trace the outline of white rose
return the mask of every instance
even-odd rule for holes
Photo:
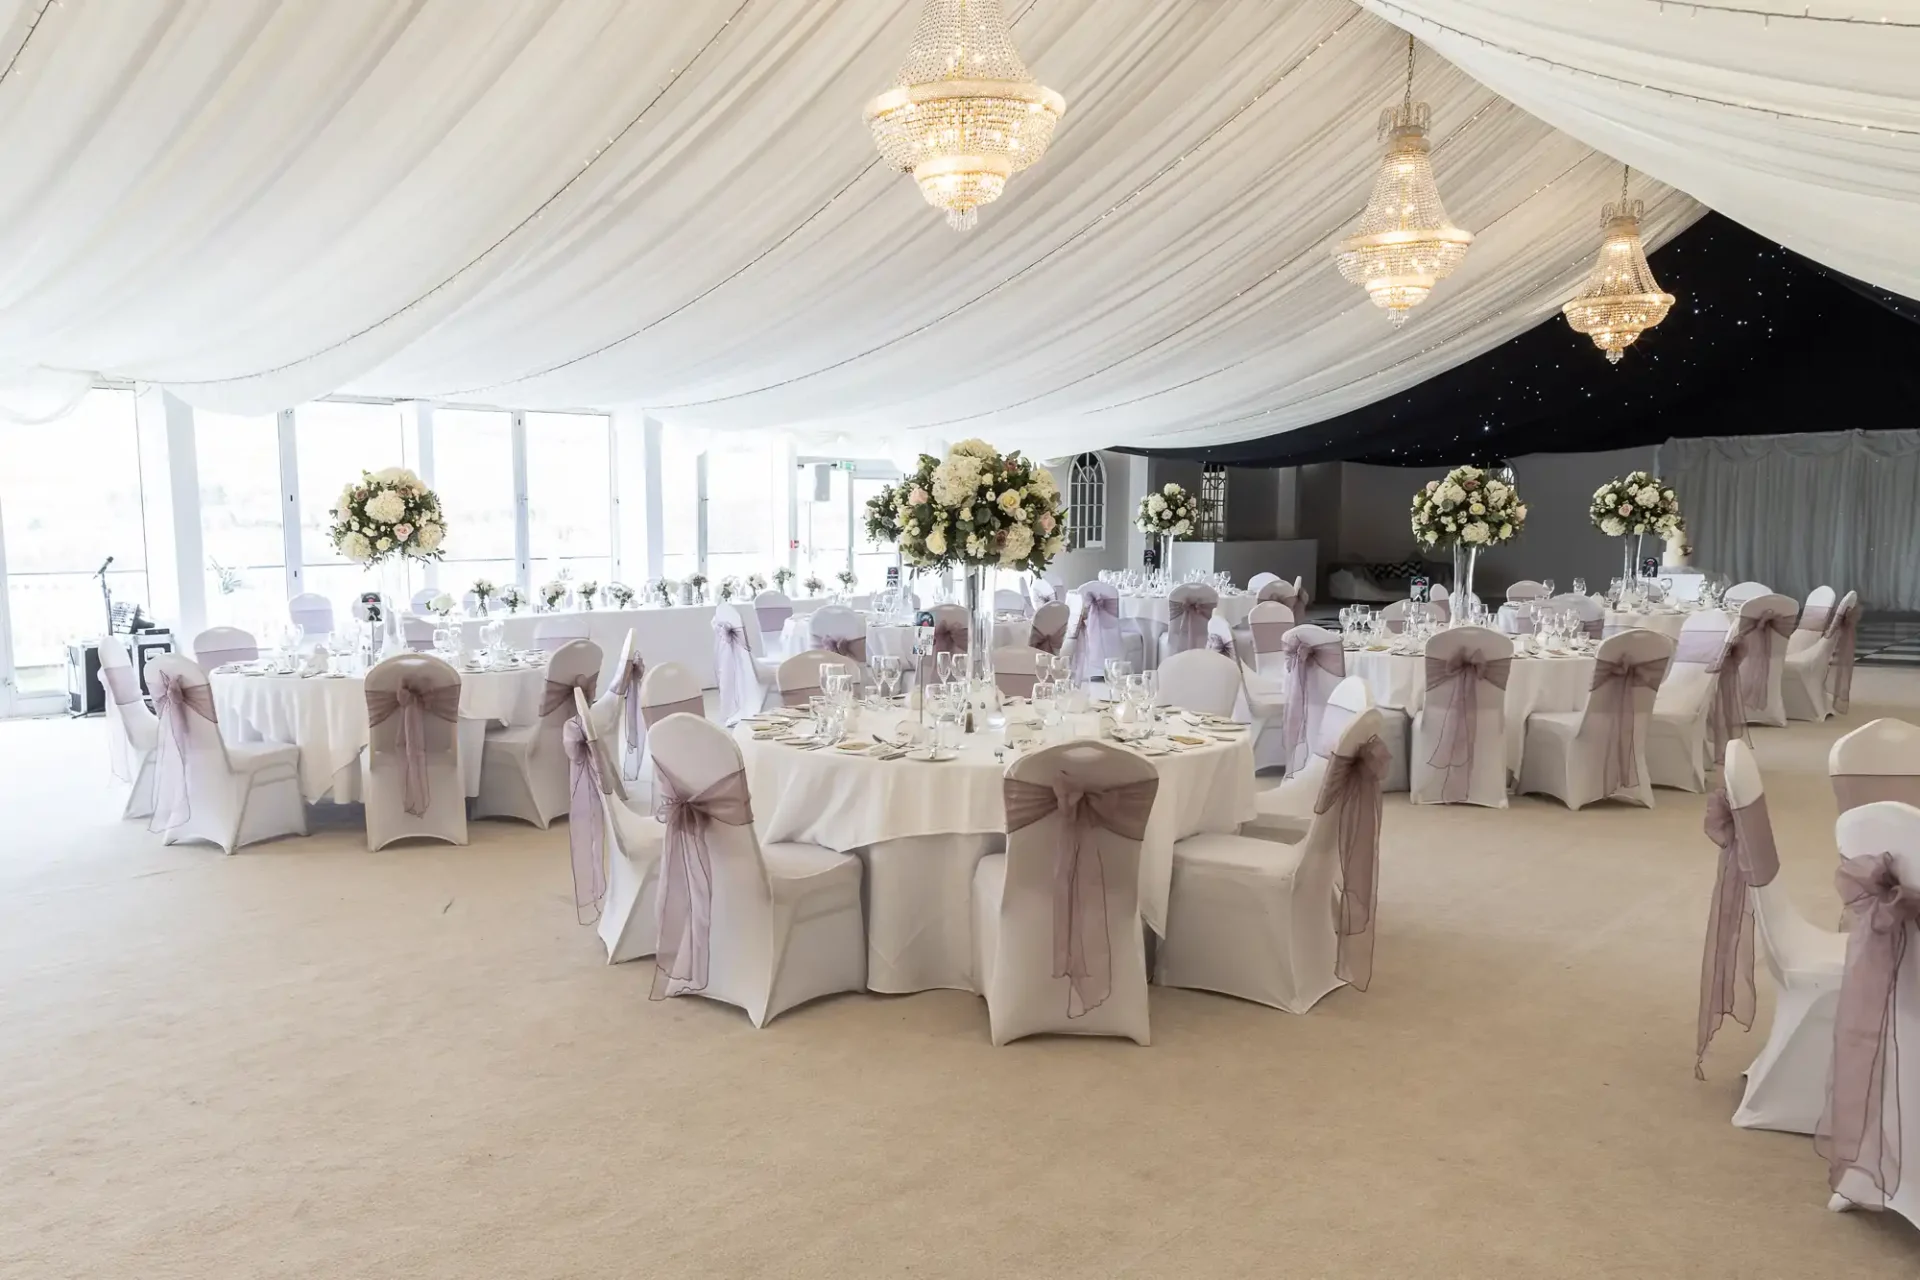
[[[1055,558],[1061,554],[1064,548],[1064,538],[1055,537],[1048,540],[1044,548],[1044,555],[1049,559]]]
[[[417,542],[423,551],[431,552],[438,548],[443,540],[445,531],[443,527],[437,524],[428,523],[421,526],[418,532]]]
[[[1177,536],[1185,535],[1191,531],[1191,523],[1186,520],[1181,520],[1174,525],[1170,532]]]
[[[1017,525],[1009,530],[1001,554],[1001,563],[1011,565],[1024,559],[1033,551],[1034,539],[1031,529],[1024,525]]]
[[[1505,501],[1508,491],[1506,486],[1498,481],[1493,481],[1488,484],[1486,492],[1488,501],[1496,507]]]
[[[944,555],[947,550],[947,541],[944,529],[936,528],[927,535],[926,543],[927,551],[936,556]]]
[[[965,553],[967,557],[977,560],[983,557],[986,552],[986,541],[983,535],[977,534],[969,534],[966,540],[965,547]]]
[[[1483,521],[1474,521],[1467,524],[1462,531],[1463,540],[1473,544],[1485,543],[1489,537],[1489,526]]]
[[[1180,491],[1180,486],[1176,483],[1168,483],[1163,488],[1162,492],[1168,496],[1177,495]]]
[[[392,524],[401,520],[406,514],[406,503],[395,491],[385,489],[368,500],[365,510],[368,517],[382,524]]]
[[[1167,507],[1166,500],[1157,494],[1149,497],[1147,501],[1149,511],[1156,514],[1165,511]]]
[[[376,551],[385,551],[390,549],[392,545],[392,539],[388,537],[380,537],[375,544]]]
[[[1469,505],[1469,513],[1475,515],[1484,515],[1486,511],[1485,506],[1479,502],[1475,502]]]
[[[1626,532],[1624,523],[1616,517],[1609,516],[1601,522],[1601,530],[1605,535],[1614,537],[1623,536]]]

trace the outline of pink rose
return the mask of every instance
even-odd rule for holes
[[[1049,513],[1043,513],[1039,521],[1039,525],[1043,532],[1050,533],[1055,529],[1056,522],[1053,516]]]
[[[916,487],[909,493],[909,504],[914,505],[925,505],[929,500],[929,496],[924,488]]]
[[[393,532],[396,539],[400,541],[404,541],[410,536],[413,531],[413,525],[402,523],[395,526]]]
[[[1625,516],[1632,514],[1632,505],[1624,503],[1618,509],[1618,514]]]

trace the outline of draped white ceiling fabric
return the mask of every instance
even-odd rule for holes
[[[259,413],[334,392],[536,407],[636,406],[692,430],[785,429],[822,441],[929,442],[977,434],[1050,456],[1096,446],[1192,447],[1269,435],[1365,405],[1473,357],[1552,314],[1575,290],[1597,245],[1599,206],[1618,193],[1618,162],[1551,126],[1423,48],[1414,88],[1433,107],[1436,171],[1453,221],[1479,237],[1465,264],[1399,332],[1334,270],[1329,249],[1360,214],[1378,161],[1378,112],[1400,98],[1405,35],[1347,0],[1006,0],[1025,61],[1070,104],[1052,150],[961,236],[877,158],[860,107],[895,78],[919,5],[908,0],[0,0],[0,378],[41,390],[91,374],[154,383],[208,408]],[[1652,181],[1638,182],[1650,248],[1688,226],[1702,206]],[[1685,181],[1684,165],[1648,168]]]

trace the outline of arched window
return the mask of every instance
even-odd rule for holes
[[[1200,513],[1194,541],[1223,541],[1226,535],[1227,471],[1223,464],[1205,463],[1203,469],[1200,493]]]
[[[1071,464],[1067,491],[1069,523],[1068,532],[1068,550],[1103,549],[1105,541],[1106,474],[1103,460],[1095,453],[1089,452],[1077,456]]]

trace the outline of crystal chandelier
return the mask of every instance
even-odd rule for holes
[[[1562,309],[1573,330],[1589,335],[1611,363],[1619,363],[1624,352],[1645,331],[1660,324],[1676,299],[1660,289],[1647,260],[1639,234],[1639,220],[1644,212],[1643,202],[1627,198],[1628,173],[1624,165],[1620,203],[1604,205],[1602,215],[1606,236],[1582,293]]]
[[[1407,85],[1402,105],[1382,112],[1378,133],[1390,140],[1371,196],[1355,232],[1336,246],[1336,263],[1345,280],[1363,287],[1376,306],[1386,309],[1395,328],[1405,323],[1408,311],[1426,299],[1437,282],[1450,274],[1462,263],[1474,236],[1450,223],[1438,193],[1429,154],[1430,107],[1412,100],[1414,39],[1408,36]]]
[[[1045,152],[1066,106],[1063,96],[1034,82],[1015,48],[999,0],[926,0],[910,51],[894,88],[872,100],[865,113],[883,157],[902,172],[911,172],[929,203],[946,211],[949,225],[962,232],[976,226],[978,207],[999,198],[1009,178],[1037,161]]]

